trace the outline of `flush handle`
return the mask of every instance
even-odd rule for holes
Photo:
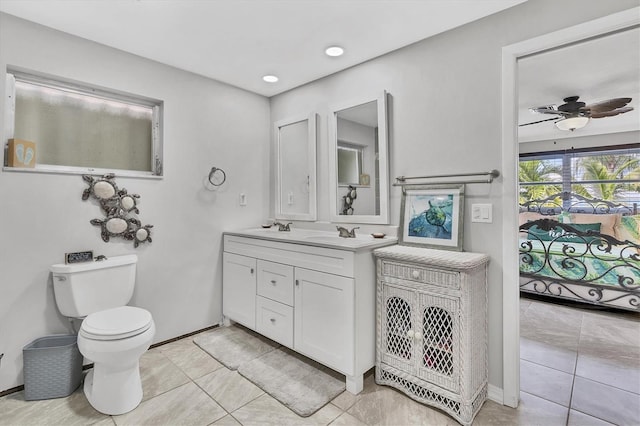
[[[64,276],[55,276],[55,278],[59,281],[65,281],[68,279]]]

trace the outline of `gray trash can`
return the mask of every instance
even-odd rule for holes
[[[80,384],[82,377],[82,365],[83,357],[77,348],[77,335],[52,335],[35,340],[23,348],[23,363],[25,394],[25,400],[36,400],[66,397],[75,391]]]

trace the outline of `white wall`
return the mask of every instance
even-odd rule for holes
[[[400,175],[408,176],[487,171],[501,168],[501,47],[639,5],[637,0],[621,0],[616,2],[532,0],[500,13],[439,35],[272,98],[271,103],[272,120],[314,111],[319,114],[318,131],[318,221],[329,221],[328,155],[327,142],[329,105],[372,93],[372,98],[384,89],[390,93],[389,113],[390,169],[391,180]],[[498,389],[502,389],[502,243],[499,238],[502,233],[501,199],[503,191],[502,178],[489,185],[467,185],[465,197],[464,250],[488,253],[491,257],[489,271],[489,383]],[[470,208],[472,203],[493,203],[493,224],[470,223]],[[396,226],[399,221],[401,192],[399,188],[391,187],[391,222]]]
[[[57,312],[48,270],[50,264],[63,262],[65,252],[93,249],[96,254],[113,255],[135,253],[139,256],[137,285],[132,304],[150,309],[157,326],[155,343],[218,323],[221,318],[221,243],[222,231],[261,224],[268,213],[269,187],[264,177],[269,174],[269,148],[270,132],[269,103],[266,98],[227,85],[24,21],[5,14],[0,14],[0,79],[3,83],[7,64],[157,99],[164,100],[164,179],[157,180],[116,177],[116,183],[141,196],[139,217],[144,224],[153,224],[153,243],[134,249],[132,243],[114,239],[109,243],[101,242],[99,229],[88,223],[90,219],[101,217],[100,209],[93,201],[81,201],[82,190],[87,187],[80,175],[41,174],[0,171],[0,352],[5,354],[0,365],[0,391],[22,384],[22,348],[35,338],[70,331],[67,321]],[[206,190],[203,183],[213,165],[225,169],[227,181],[216,193]],[[248,205],[240,208],[237,196],[241,191],[247,195]],[[4,134],[6,123],[0,122],[0,134]],[[4,83],[0,87],[0,94],[4,100]],[[3,101],[0,121],[4,115]]]

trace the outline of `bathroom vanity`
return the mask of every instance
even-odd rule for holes
[[[296,229],[289,232],[279,232],[273,229],[252,229],[244,231],[224,233],[223,274],[223,314],[226,325],[234,321],[345,375],[347,391],[356,394],[363,389],[363,374],[375,365],[375,300],[376,286],[375,263],[372,249],[395,244],[397,239],[387,237],[379,239],[366,235],[350,238],[340,238],[337,233]]]

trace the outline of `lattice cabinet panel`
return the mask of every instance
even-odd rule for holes
[[[457,252],[402,246],[393,246],[373,251],[377,259],[377,327],[376,382],[397,388],[416,400],[443,409],[463,425],[470,424],[487,397],[487,293],[486,270],[489,257],[483,254]]]

